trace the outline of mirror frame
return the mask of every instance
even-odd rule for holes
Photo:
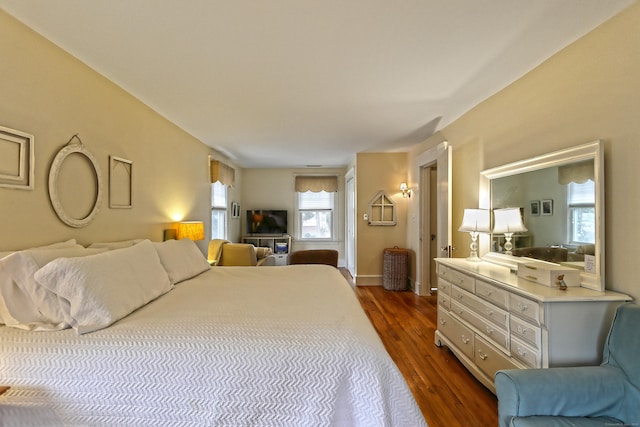
[[[67,225],[72,227],[79,228],[87,226],[95,217],[101,205],[102,195],[102,175],[95,157],[81,144],[77,144],[69,143],[60,150],[55,157],[52,163],[49,175],[49,192],[50,200],[55,211],[61,221]],[[75,152],[83,156],[88,160],[95,178],[96,186],[96,193],[93,199],[93,205],[89,214],[83,218],[74,218],[66,212],[58,194],[58,177],[65,160]]]
[[[595,195],[595,213],[596,217],[595,228],[595,273],[581,272],[581,286],[599,291],[605,291],[605,227],[604,168],[604,150],[602,141],[598,140],[589,143],[492,168],[480,172],[479,195],[479,208],[491,209],[491,180],[503,177],[581,161],[593,159],[594,163]],[[490,234],[480,235],[480,250],[483,260],[516,269],[520,258],[508,255],[490,252]]]

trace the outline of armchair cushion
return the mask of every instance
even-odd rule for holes
[[[223,239],[214,239],[209,242],[208,251],[208,262],[213,265],[222,266],[270,266],[275,265],[275,258],[270,248],[256,247],[251,244],[239,243],[232,243]]]
[[[208,249],[208,254],[207,259],[209,263],[216,264],[220,258],[223,245],[230,242],[224,239],[214,239],[209,242]]]
[[[501,427],[514,426],[590,426],[597,425],[604,426],[620,424],[625,425],[640,425],[640,360],[637,355],[640,350],[640,305],[628,303],[620,306],[617,310],[605,344],[603,363],[599,366],[516,370],[505,370],[496,372],[495,383],[498,400],[499,423]]]
[[[607,427],[624,426],[625,424],[615,419],[607,417],[599,417],[595,418],[583,417],[563,417],[541,416],[531,416],[533,417],[519,418],[513,418],[509,427],[574,427],[578,426],[583,427]]]
[[[509,426],[512,418],[536,416],[597,417],[619,413],[621,403],[624,399],[624,387],[620,386],[624,380],[624,376],[619,369],[605,366],[598,367],[576,367],[539,369],[507,370],[496,372],[495,385],[499,398],[498,405],[501,426]]]
[[[255,248],[252,244],[238,243],[228,243],[223,245],[220,259],[217,265],[224,266],[257,266],[257,258]]]

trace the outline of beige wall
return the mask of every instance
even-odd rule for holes
[[[249,209],[286,209],[288,213],[288,230],[292,237],[292,250],[298,250],[318,248],[327,249],[335,249],[339,251],[340,257],[339,265],[344,265],[344,204],[345,200],[344,193],[344,176],[347,170],[340,168],[289,169],[285,168],[266,169],[257,168],[253,169],[243,169],[243,187],[241,209],[242,213],[241,222],[241,230],[245,230],[245,211]],[[294,183],[296,175],[334,175],[338,176],[337,222],[337,237],[335,241],[329,242],[318,242],[300,241],[296,239],[294,231],[295,195]]]
[[[408,160],[408,153],[359,153],[356,157],[356,165],[355,169],[357,186],[356,207],[356,214],[357,232],[356,237],[357,271],[356,284],[361,285],[378,285],[382,283],[384,249],[396,246],[405,249],[407,240],[407,210],[411,199],[403,198],[399,189],[400,183],[407,180]],[[368,204],[381,189],[396,203],[397,215],[397,226],[372,226],[363,220],[363,216],[368,213]]]
[[[479,105],[443,130],[442,137],[450,142],[453,148],[453,244],[459,248],[468,247],[467,233],[456,233],[464,208],[478,206],[478,174],[481,170],[518,160],[600,139],[605,142],[606,255],[606,287],[640,298],[640,265],[635,259],[637,243],[637,214],[640,209],[640,170],[637,165],[640,160],[640,88],[637,83],[640,72],[640,38],[637,34],[640,23],[640,4],[635,4],[619,15],[568,47],[516,82]],[[437,137],[412,152],[412,157],[437,143]],[[417,248],[418,241],[409,235],[409,246]]]
[[[0,250],[23,248],[74,237],[84,244],[94,241],[107,241],[139,237],[162,240],[162,230],[174,225],[173,217],[205,221],[208,229],[210,196],[208,157],[210,153],[216,158],[222,158],[196,139],[169,122],[108,80],[0,10],[0,56],[3,60],[0,88],[0,125],[35,135],[35,187],[33,191],[0,188],[0,220],[3,230],[0,240]],[[80,135],[85,146],[96,158],[103,177],[103,193],[108,196],[109,155],[119,156],[133,161],[133,209],[110,209],[106,196],[95,219],[85,228],[71,228],[60,221],[51,206],[47,189],[49,169],[54,156],[76,132]],[[79,204],[93,196],[81,190],[82,186],[70,188],[66,185],[62,190],[68,195],[77,190]],[[200,242],[201,249],[205,250],[205,242]]]

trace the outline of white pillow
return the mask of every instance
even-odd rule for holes
[[[55,243],[39,247],[29,248],[32,249],[54,249],[70,247],[82,247],[78,244],[74,238],[69,240]],[[13,250],[11,251],[0,251],[0,259],[19,251],[20,250]]]
[[[150,241],[146,240],[131,247],[109,251],[88,257],[78,258],[60,258],[49,263],[35,274],[35,279],[43,286],[57,295],[65,315],[65,320],[80,334],[94,331],[108,326],[152,300],[169,291],[172,287],[166,272],[162,266],[157,252]]]
[[[128,240],[112,242],[95,242],[88,246],[88,248],[106,248],[110,250],[124,248],[132,246],[144,240],[142,239],[134,239],[132,240]]]
[[[40,268],[56,258],[65,257],[76,257],[94,255],[107,249],[87,249],[79,245],[72,246],[56,246],[52,249],[45,247],[16,252],[9,256],[0,260],[0,320],[8,326],[32,330],[56,330],[68,327],[64,322],[64,318],[60,311],[57,297],[46,289],[41,287],[34,279],[34,275]]]
[[[175,240],[171,239],[164,242],[154,243],[162,264],[168,274],[172,284],[176,284],[196,276],[209,269],[210,266],[203,254],[192,240],[188,239]]]

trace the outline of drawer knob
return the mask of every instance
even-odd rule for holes
[[[442,319],[440,319],[440,323],[441,325],[445,325],[447,323],[446,320]]]
[[[487,309],[486,312],[487,315],[491,317],[493,317],[494,313],[493,310],[489,309]]]
[[[526,335],[528,333],[528,329],[523,327],[519,325],[517,328],[517,331],[522,335]]]
[[[462,334],[461,339],[464,344],[468,344],[470,342],[470,338],[469,338],[464,335],[463,336]]]
[[[527,352],[520,347],[517,347],[517,351],[520,356],[525,357],[527,353]]]
[[[519,303],[518,304],[518,309],[523,312],[525,312],[529,308],[527,304]]]
[[[487,296],[492,296],[493,292],[491,291],[489,291],[485,294],[487,294]]]
[[[494,331],[494,329],[488,326],[487,325],[486,330],[487,334],[492,335]]]
[[[484,353],[480,350],[478,350],[479,357],[483,360],[486,360],[488,356],[488,355]]]

